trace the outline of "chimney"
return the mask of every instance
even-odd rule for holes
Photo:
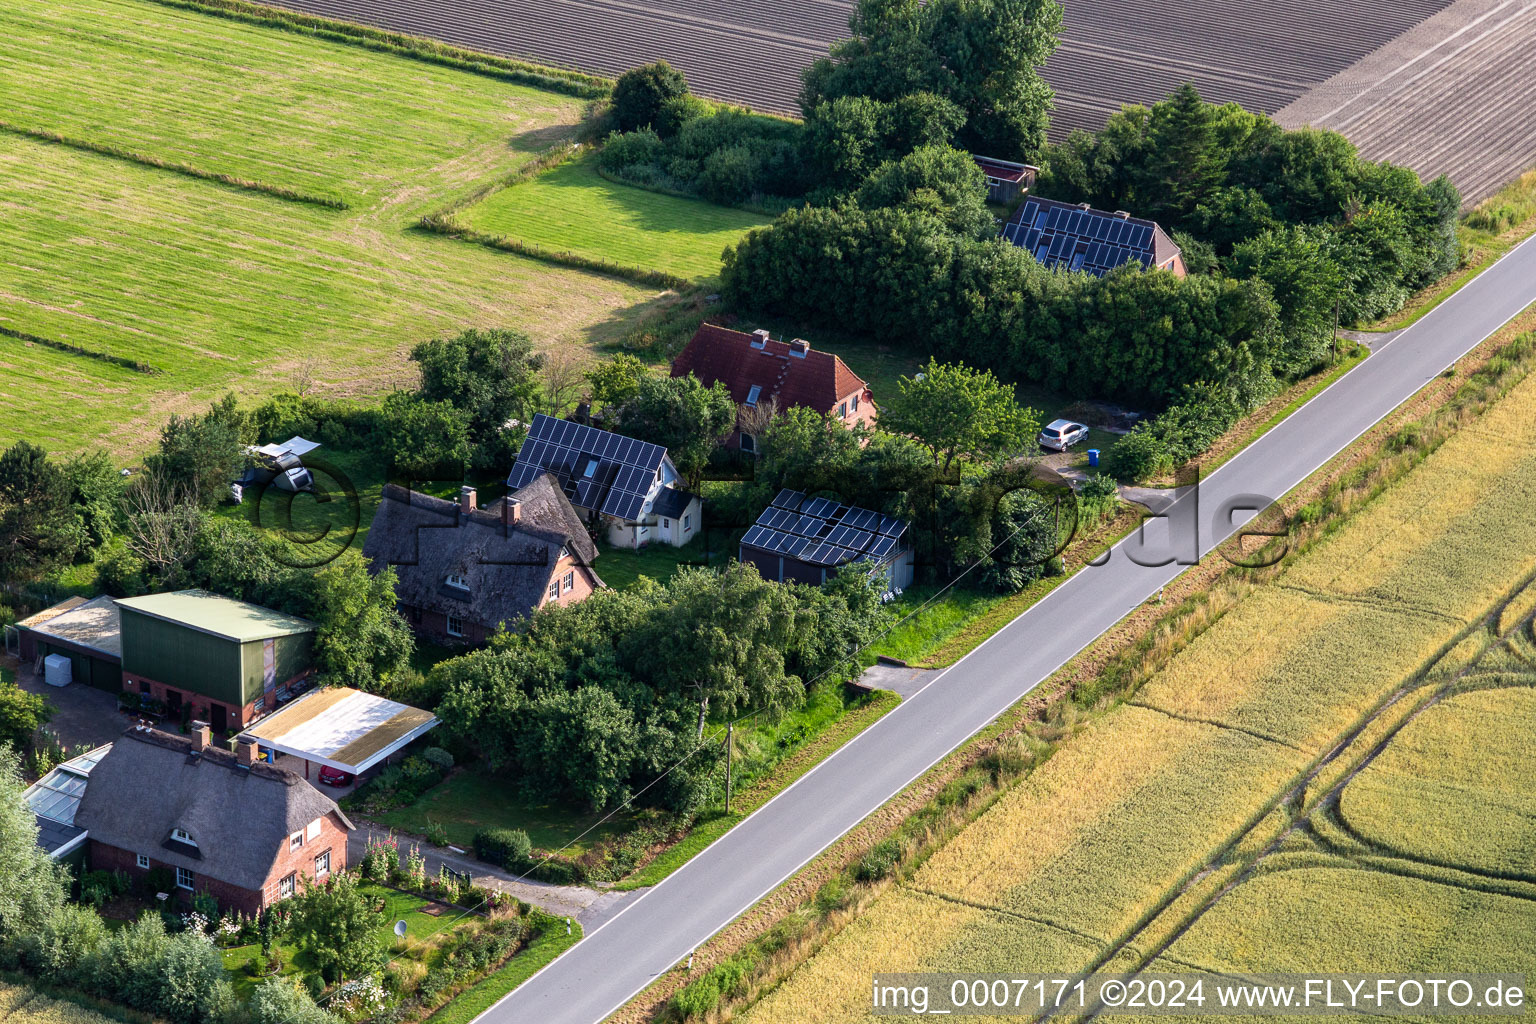
[[[238,744],[238,763],[245,767],[251,767],[257,761],[257,745],[254,740],[240,736]]]
[[[1091,205],[1087,202],[1084,202],[1077,204],[1077,205],[1080,210],[1087,211],[1091,209]]]
[[[477,510],[477,490],[474,486],[465,485],[461,487],[459,498],[461,513],[467,515]]]
[[[191,749],[193,753],[200,753],[208,748],[210,744],[210,726],[208,722],[202,721],[193,721],[190,725],[190,732],[192,744]]]
[[[514,526],[519,524],[521,520],[521,500],[509,495],[503,500],[503,523],[507,526]]]
[[[770,333],[765,329],[758,329],[752,332],[753,341],[751,343],[752,347],[760,350],[765,349],[766,344],[770,337]]]
[[[809,350],[809,342],[803,339],[797,338],[790,341],[790,354],[803,359],[807,354]]]
[[[1130,215],[1127,211],[1122,210],[1114,211],[1114,216],[1127,220],[1129,219]]]

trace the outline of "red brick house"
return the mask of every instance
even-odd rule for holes
[[[92,769],[73,822],[88,834],[90,867],[141,876],[158,867],[173,872],[175,893],[189,899],[193,893],[209,893],[224,907],[251,914],[302,889],[304,878],[322,880],[347,867],[347,837],[354,826],[333,801],[292,771],[257,761],[255,743],[243,743],[238,754],[209,745],[208,725],[197,722],[188,738],[138,726],[128,729]]]
[[[868,386],[836,355],[811,349],[806,340],[774,341],[764,329],[748,334],[704,323],[671,365],[671,376],[680,377],[692,373],[706,386],[723,382],[739,408],[738,429],[727,438],[726,446],[755,452],[755,438],[739,429],[747,418],[748,411],[774,404],[780,413],[792,407],[809,407],[850,428],[861,423],[872,428],[878,414]]]
[[[598,551],[577,513],[553,476],[543,473],[511,495],[481,508],[475,487],[463,487],[458,503],[390,485],[385,488],[362,551],[375,573],[390,565],[397,573],[396,593],[398,609],[416,631],[443,642],[481,644],[503,625],[509,626],[547,604],[567,605],[584,599],[604,584],[591,567]]]

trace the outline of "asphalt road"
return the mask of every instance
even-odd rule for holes
[[[481,1016],[480,1024],[597,1024],[747,909],[1182,572],[1195,553],[1206,554],[1248,518],[1231,507],[1255,509],[1288,492],[1370,427],[1536,299],[1536,244],[1535,240],[1525,243],[1202,482],[1201,486],[1113,549],[1106,563],[1080,572],[762,808]]]

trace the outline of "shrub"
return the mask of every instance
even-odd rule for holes
[[[616,82],[612,96],[612,106],[615,122],[622,132],[656,124],[663,106],[669,101],[687,94],[688,88],[685,76],[663,60],[625,72]]]
[[[477,832],[473,841],[474,852],[478,859],[515,871],[524,869],[530,864],[532,853],[531,841],[526,831],[519,829],[489,828]]]
[[[662,107],[653,126],[658,134],[665,138],[675,136],[686,123],[714,114],[714,106],[707,101],[694,95],[685,95],[668,100]]]
[[[450,843],[446,828],[442,823],[428,820],[425,829],[425,836],[429,842],[438,847],[445,847]]]
[[[440,772],[445,773],[454,767],[454,758],[449,752],[440,747],[430,747],[422,752],[421,758]]]
[[[170,893],[175,891],[175,876],[173,870],[167,867],[161,866],[149,870],[144,877],[145,888],[150,895],[162,892]]]
[[[859,881],[872,882],[888,877],[894,870],[904,851],[902,842],[894,836],[889,837],[874,845],[861,859],[855,869],[854,876]]]
[[[1172,459],[1164,442],[1144,424],[1139,424],[1134,429],[1122,437],[1110,451],[1105,460],[1105,468],[1114,478],[1130,482],[1142,481],[1170,468],[1172,464]]]
[[[598,155],[599,168],[613,172],[624,172],[627,168],[658,164],[666,157],[666,145],[654,130],[646,129],[622,133],[612,132]]]
[[[685,1020],[703,1017],[717,1007],[723,997],[733,994],[753,966],[747,956],[736,956],[718,964],[676,993],[672,1000],[673,1009]]]
[[[252,1024],[335,1024],[341,1019],[316,1005],[314,999],[291,978],[275,977],[258,984],[249,1002]]]

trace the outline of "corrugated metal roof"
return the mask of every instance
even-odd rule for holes
[[[202,590],[193,589],[117,600],[118,605],[158,618],[239,642],[253,641],[315,631],[317,627],[312,621]]]

